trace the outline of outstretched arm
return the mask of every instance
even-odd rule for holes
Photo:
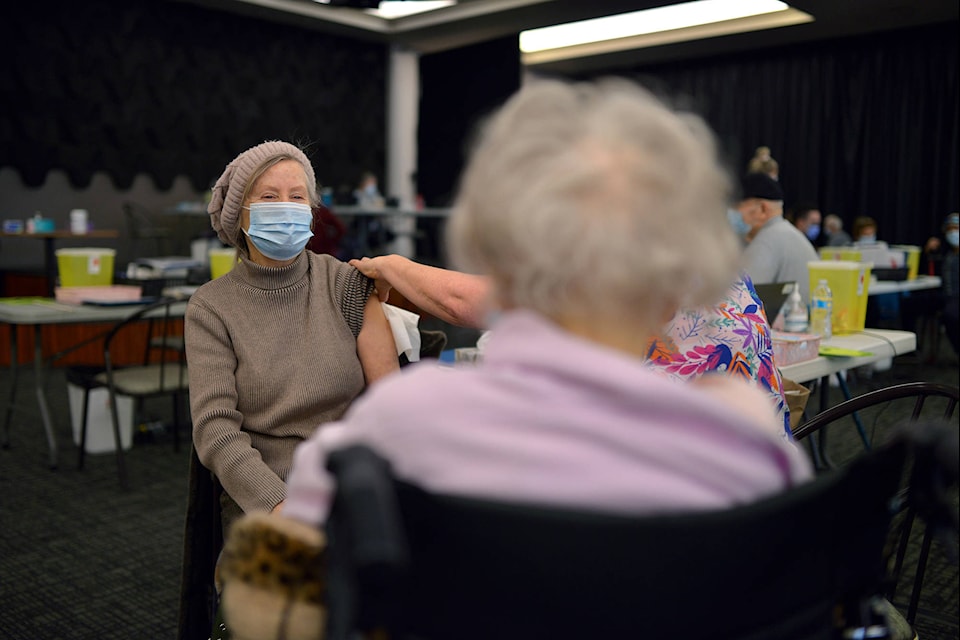
[[[380,301],[386,301],[391,288],[395,289],[409,301],[425,312],[453,325],[474,328],[483,328],[485,318],[487,297],[490,291],[490,282],[487,278],[417,263],[399,255],[393,254],[371,258],[355,259],[349,263],[368,277],[375,280]]]

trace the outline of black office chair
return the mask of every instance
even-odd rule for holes
[[[659,638],[828,639],[850,633],[882,631],[886,622],[878,603],[886,575],[885,543],[892,516],[891,499],[896,495],[910,441],[903,439],[873,451],[841,469],[828,471],[812,482],[745,506],[691,514],[627,516],[515,504],[434,494],[394,478],[387,462],[366,446],[356,446],[331,453],[328,466],[338,483],[328,527],[327,639],[346,640],[360,631],[383,630],[393,639]]]
[[[117,400],[119,396],[132,397],[138,407],[148,398],[168,396],[172,399],[173,417],[172,433],[175,451],[179,449],[180,410],[189,392],[187,364],[182,339],[182,331],[172,310],[173,305],[184,304],[182,300],[174,298],[162,298],[141,308],[113,326],[104,338],[104,370],[93,378],[94,382],[108,389],[110,404],[110,412],[116,448],[116,456],[121,487],[127,488],[128,481],[121,443]],[[143,363],[129,366],[118,366],[116,357],[120,342],[116,339],[133,325],[146,322],[148,329]],[[86,433],[86,419],[81,432],[81,467]]]
[[[860,428],[863,423],[885,427],[873,437],[867,449],[878,446],[878,438],[898,437],[898,429],[915,429],[919,432],[912,435],[917,438],[925,437],[919,426],[932,417],[953,425],[956,433],[955,413],[960,393],[959,387],[927,382],[913,382],[886,387],[849,399],[826,410],[798,426],[793,433],[796,440],[803,441],[809,438],[817,457],[825,467],[833,469],[849,463],[850,457],[837,463],[826,438],[826,428],[831,428],[831,442],[837,435],[836,428]],[[912,485],[919,480],[924,489],[938,480],[934,478],[916,476],[922,469],[918,468],[913,471],[908,483],[901,488],[898,498],[899,509],[902,513],[897,529],[897,552],[891,572],[891,579],[886,595],[894,603],[898,584],[905,575],[905,561],[910,544],[912,528],[919,510],[927,509],[928,505],[909,498]],[[944,535],[944,531],[956,530],[956,524],[950,525],[946,515],[927,513],[927,525],[922,536],[905,617],[910,626],[915,624],[923,582],[933,540]],[[911,419],[905,424],[886,424],[883,419],[885,410],[894,402],[905,402],[912,404]],[[950,549],[956,542],[946,539],[945,548]],[[955,444],[952,456],[955,465],[958,454]],[[932,498],[923,498],[928,504]],[[925,493],[935,491],[930,487]],[[957,476],[954,468],[952,475]]]

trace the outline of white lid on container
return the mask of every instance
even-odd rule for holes
[[[871,267],[873,263],[853,261],[833,260],[827,260],[823,261],[810,261],[807,263],[808,269],[828,269],[853,271]]]

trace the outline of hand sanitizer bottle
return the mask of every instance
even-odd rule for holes
[[[794,333],[802,333],[806,331],[808,326],[808,312],[799,290],[799,283],[797,283],[788,297],[786,305],[785,322],[784,327],[787,332]]]

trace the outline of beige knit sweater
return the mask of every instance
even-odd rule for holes
[[[191,298],[186,311],[185,332],[194,444],[201,462],[216,475],[226,491],[245,512],[270,510],[285,498],[285,478],[291,468],[294,449],[321,424],[339,418],[364,387],[364,376],[356,349],[356,339],[362,324],[364,307],[374,284],[352,267],[332,257],[305,251],[290,265],[280,268],[265,268],[243,259],[232,271],[200,287]]]

